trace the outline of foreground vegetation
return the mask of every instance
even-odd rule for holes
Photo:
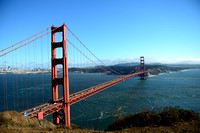
[[[129,114],[128,116],[121,118],[119,118],[116,120],[110,125],[109,124],[108,130],[111,131],[120,130],[128,128],[137,127],[156,126],[171,126],[178,122],[182,122],[197,121],[199,124],[199,130],[200,128],[200,119],[199,114],[198,114],[193,111],[189,110],[181,109],[178,107],[165,107],[163,110],[163,111],[157,113],[152,111],[142,111],[141,113],[135,114]]]
[[[109,133],[114,132],[133,132],[140,133],[149,132],[147,133],[156,132],[175,132],[179,133],[186,132],[199,132],[200,130],[200,118],[198,114],[190,110],[179,109],[178,107],[167,107],[161,111],[157,113],[152,111],[142,111],[141,113],[135,114],[131,114],[125,117],[116,120],[108,127],[108,131],[96,131],[89,129],[85,129],[78,126],[72,124],[72,126],[70,129],[63,126],[56,126],[53,124],[45,120],[39,120],[35,118],[29,119],[30,118],[24,116],[19,113],[13,111],[1,112],[0,115],[0,132],[6,132],[4,133],[15,132],[21,132],[25,133],[36,132],[47,132],[45,133],[52,132],[56,132],[85,133],[91,133],[98,132],[102,133],[109,132]]]

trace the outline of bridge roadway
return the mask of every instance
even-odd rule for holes
[[[146,72],[148,71],[146,71],[144,72],[139,72],[127,75],[113,80],[108,81],[92,87],[88,88],[72,94],[68,97],[70,97],[70,105],[71,105],[90,96],[95,94],[105,89],[110,87],[127,79],[132,77],[140,75]],[[40,116],[37,114],[42,113],[43,117],[38,119],[42,119],[42,118],[54,113],[54,112],[58,112],[59,110],[63,109],[63,98],[60,98],[57,102],[51,103],[46,103],[31,109],[26,110],[22,112],[20,112],[24,115],[30,117],[28,118],[36,117]]]

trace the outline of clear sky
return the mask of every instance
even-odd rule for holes
[[[200,0],[0,0],[0,50],[16,43],[52,25],[59,26],[65,23],[80,39],[97,57],[104,61],[111,61],[115,62],[120,61],[131,61],[144,55],[147,62],[176,63],[200,63]]]

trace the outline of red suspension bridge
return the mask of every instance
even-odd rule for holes
[[[70,106],[105,89],[117,84],[125,80],[135,76],[140,76],[141,79],[145,79],[145,77],[148,72],[145,68],[144,57],[140,57],[140,62],[137,67],[133,67],[133,70],[129,73],[125,75],[114,69],[106,65],[80,41],[80,40],[64,23],[62,26],[56,27],[52,26],[26,39],[4,49],[0,51],[1,63],[0,69],[2,90],[0,94],[3,99],[1,105],[5,108],[0,111],[15,110],[30,118],[35,117],[41,119],[53,113],[53,118],[54,124],[64,124],[68,127],[70,127]],[[84,75],[89,73],[96,73],[93,78],[87,80],[99,81],[95,83],[93,82],[87,84]],[[105,81],[103,74],[115,75],[113,79]],[[51,39],[51,48],[50,45],[50,37]],[[51,57],[49,56],[51,51]]]

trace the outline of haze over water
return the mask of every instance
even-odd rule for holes
[[[119,115],[126,115],[130,113],[136,113],[140,111],[145,109],[152,110],[158,110],[162,107],[169,106],[180,106],[180,108],[189,109],[193,110],[200,113],[200,82],[200,70],[189,70],[187,71],[181,71],[177,72],[158,75],[149,77],[147,80],[137,80],[140,78],[138,77],[131,78],[125,81],[94,95],[71,106],[71,122],[75,124],[86,128],[99,129],[106,129],[108,125],[112,123],[113,120],[119,117]],[[84,81],[87,88],[87,84],[91,84],[98,81],[93,78],[97,74],[83,74],[85,81]],[[48,82],[44,85],[45,101],[48,101],[49,91],[49,86]],[[29,98],[32,99],[32,105],[28,105],[34,107],[34,87],[29,86],[29,90],[33,92]],[[23,93],[25,96],[25,87],[18,89],[19,93],[18,98],[22,100]],[[0,95],[3,96],[3,84],[2,75],[0,75],[0,82],[1,88]],[[13,86],[10,82],[13,80],[8,80],[8,91],[12,92]],[[107,75],[103,75],[105,80],[116,78],[116,76]],[[19,112],[25,109],[21,104],[26,104],[26,100],[24,100],[24,103],[20,102],[19,105]],[[13,95],[10,93],[8,102],[12,102]],[[3,98],[2,96],[1,99],[0,106],[4,107]],[[44,80],[49,80],[49,75],[44,75]],[[37,100],[38,104],[42,103],[42,98]],[[13,110],[13,105],[9,105],[9,110]],[[42,97],[42,94],[38,92],[38,97]],[[51,116],[46,119],[53,121]],[[42,77],[38,73],[37,78]],[[43,87],[38,83],[39,88]],[[20,83],[20,74],[18,79]],[[0,108],[2,109],[0,111],[4,111],[4,108]],[[31,84],[34,85],[33,81]],[[90,81],[93,79],[95,81]],[[17,110],[17,107],[14,108]],[[9,76],[12,77],[12,75]],[[70,85],[73,86],[73,84]]]

